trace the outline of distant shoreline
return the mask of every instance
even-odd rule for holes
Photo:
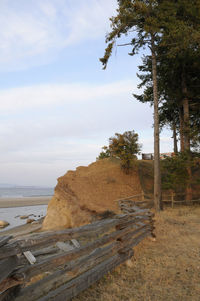
[[[0,198],[0,208],[4,208],[19,207],[32,206],[43,205],[47,205],[51,199],[53,197],[51,196],[40,196],[38,197],[31,197],[7,198]]]

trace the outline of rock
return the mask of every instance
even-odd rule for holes
[[[21,218],[19,219],[26,219],[30,216],[28,215],[23,215],[19,217]]]
[[[0,220],[0,228],[4,228],[8,226],[10,224],[6,221]]]
[[[28,224],[29,224],[35,221],[36,220],[32,219],[28,218],[26,222]]]
[[[74,171],[68,171],[64,176],[59,178],[53,197],[49,203],[47,213],[43,223],[43,230],[53,230],[76,227],[89,223],[100,215],[107,211],[115,213],[119,213],[119,209],[117,199],[141,193],[141,186],[137,168],[129,174],[125,174],[120,167],[119,161],[114,161],[111,159],[103,159],[91,164],[87,167],[79,167]]]

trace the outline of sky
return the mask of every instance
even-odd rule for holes
[[[85,166],[95,161],[103,146],[108,144],[108,139],[116,133],[133,130],[139,134],[139,142],[143,145],[142,152],[153,152],[153,110],[149,105],[138,103],[131,94],[139,92],[137,88],[139,81],[136,75],[138,66],[141,62],[141,54],[134,57],[127,55],[131,48],[123,47],[116,47],[110,60],[107,69],[103,71],[99,58],[103,56],[105,47],[105,37],[110,29],[110,17],[116,14],[117,0],[112,0],[14,0],[0,0],[0,117],[1,121],[0,134],[0,183],[24,185],[55,186],[59,177],[81,165]],[[172,151],[172,141],[170,132],[166,130],[161,133],[161,152]]]

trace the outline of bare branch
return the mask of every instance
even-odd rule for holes
[[[123,44],[119,44],[116,46],[123,46],[134,45],[131,43],[127,43]]]

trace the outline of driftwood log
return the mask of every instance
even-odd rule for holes
[[[123,213],[112,218],[100,220],[85,226],[53,232],[45,232],[25,236],[22,240],[6,236],[0,239],[0,301],[12,300],[21,301],[27,300],[31,301],[62,300],[69,300],[98,280],[105,274],[120,264],[133,256],[133,247],[135,246],[147,236],[153,235],[153,215],[149,209],[144,209],[146,205],[144,201],[139,202],[130,200],[132,197],[125,200],[119,200],[119,204]]]

